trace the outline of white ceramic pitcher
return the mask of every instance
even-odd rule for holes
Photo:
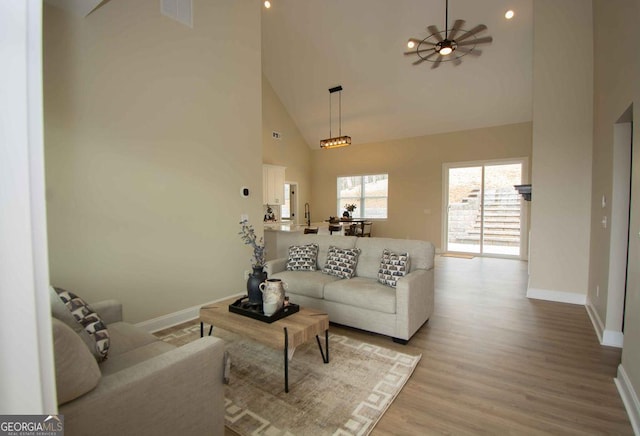
[[[263,302],[272,302],[276,301],[278,303],[277,310],[279,310],[283,307],[284,303],[285,293],[286,287],[286,283],[279,279],[268,279],[261,283],[259,287],[263,294]]]

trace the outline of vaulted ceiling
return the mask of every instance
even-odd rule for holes
[[[431,69],[432,63],[412,64],[416,57],[403,55],[409,37],[424,38],[428,36],[427,25],[435,24],[442,31],[445,19],[445,0],[272,0],[273,7],[262,10],[262,58],[263,72],[311,148],[318,148],[320,140],[329,136],[329,88],[342,84],[342,133],[351,136],[354,144],[372,142],[529,121],[532,116],[532,71],[533,33],[532,0],[449,0],[449,29],[455,19],[464,19],[467,31],[480,23],[489,28],[477,37],[492,35],[493,43],[476,46],[483,51],[480,56],[465,56],[459,66],[444,62],[437,69]],[[333,94],[332,110],[334,137],[338,126],[337,94]],[[516,11],[513,20],[506,20],[503,13],[510,9]]]

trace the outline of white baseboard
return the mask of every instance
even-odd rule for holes
[[[573,304],[582,305],[586,305],[586,295],[568,292],[533,288],[529,287],[527,290],[527,298]]]
[[[622,332],[615,331],[606,329],[595,307],[589,298],[587,298],[586,308],[595,330],[601,345],[622,348],[624,336]]]
[[[637,395],[632,386],[626,372],[621,363],[618,367],[618,376],[614,380],[624,404],[634,431],[635,435],[640,435],[640,402]]]
[[[592,323],[600,343],[603,344],[603,339],[604,325],[601,319],[598,314],[596,309],[589,298],[587,298],[586,306],[587,312]]]
[[[193,320],[198,318],[200,308],[205,305],[212,304],[234,297],[239,297],[246,294],[241,293],[239,294],[227,296],[213,301],[207,302],[172,313],[148,320],[135,324],[139,328],[147,332],[152,333],[189,321]]]
[[[624,333],[605,329],[602,339],[601,344],[603,345],[620,348],[623,348],[624,340]]]

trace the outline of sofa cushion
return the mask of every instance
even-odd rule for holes
[[[322,299],[324,295],[323,291],[326,284],[340,279],[338,277],[325,274],[319,271],[285,271],[274,274],[269,278],[277,278],[286,283],[286,293],[302,295],[315,298]],[[291,301],[295,304],[295,298]]]
[[[69,291],[59,288],[54,287],[55,292],[59,298],[64,304],[74,319],[83,329],[87,333],[91,340],[87,342],[85,334],[81,336],[98,361],[106,360],[108,354],[110,343],[109,333],[106,326],[98,314],[81,298]],[[62,311],[56,308],[60,306],[56,304],[55,311],[60,312]],[[52,303],[52,310],[54,310],[53,301]]]
[[[434,250],[433,244],[424,241],[384,238],[376,238],[356,238],[356,247],[361,249],[361,254],[358,261],[356,272],[356,276],[372,278],[376,279],[380,265],[380,255],[385,248],[395,252],[408,252],[411,259],[411,264],[408,273],[420,269],[424,269],[428,270],[433,268]]]
[[[113,358],[137,348],[141,347],[159,340],[153,335],[136,327],[133,325],[126,322],[117,322],[109,325],[111,337],[111,343],[110,356]]]
[[[103,375],[106,376],[117,372],[148,360],[159,355],[163,354],[176,348],[176,347],[160,340],[155,340],[157,341],[140,346],[118,355],[117,358],[112,358],[105,361],[100,364],[100,369]]]
[[[378,281],[385,285],[395,288],[399,278],[404,277],[408,272],[410,265],[409,253],[395,253],[385,248],[383,251],[378,274]]]
[[[355,277],[348,280],[339,280],[335,282],[329,283],[325,286],[324,295],[325,300],[374,311],[393,314],[396,313],[396,293],[394,289],[380,283],[375,279],[360,277]]]
[[[286,269],[290,271],[316,271],[316,266],[318,251],[318,244],[307,244],[305,245],[294,245],[289,247],[289,255]]]
[[[317,264],[317,269],[322,269],[325,263],[329,247],[331,245],[341,248],[354,248],[356,243],[356,237],[352,236],[324,235],[320,234],[304,234],[301,232],[278,232],[277,244],[275,254],[276,258],[287,258],[289,245],[301,245],[314,243],[319,245]]]
[[[77,398],[94,389],[98,384],[101,378],[101,372],[93,355],[78,334],[64,322],[54,317],[52,321],[52,329],[55,365],[55,376],[58,405],[64,404]]]
[[[346,249],[330,246],[328,252],[327,259],[322,271],[324,273],[346,279],[350,278],[354,276],[360,252],[360,250],[356,248],[351,249],[349,248]]]

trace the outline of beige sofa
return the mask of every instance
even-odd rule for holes
[[[328,235],[319,235],[295,233],[281,233],[277,240],[277,247],[266,247],[276,251],[277,258],[268,262],[265,269],[269,278],[280,278],[287,284],[287,294],[292,302],[298,304],[327,312],[332,322],[390,336],[397,342],[406,343],[412,336],[432,315],[434,304],[434,258],[435,252],[433,244],[424,241],[381,238],[364,238]],[[322,273],[330,244],[339,248],[357,248],[361,250],[358,261],[355,276],[349,279],[343,279]],[[396,288],[383,285],[377,279],[383,249],[388,249],[394,252],[408,252],[410,259],[410,273],[399,280]],[[286,271],[289,246],[310,244],[315,242],[319,247],[317,271]]]
[[[111,341],[107,359],[99,363],[79,335],[55,309],[57,295],[52,291],[53,336],[59,413],[64,415],[65,435],[94,435],[224,434],[224,397],[223,376],[224,342],[218,338],[205,337],[180,347],[174,347],[122,320],[122,306],[114,300],[89,305],[106,323]]]

